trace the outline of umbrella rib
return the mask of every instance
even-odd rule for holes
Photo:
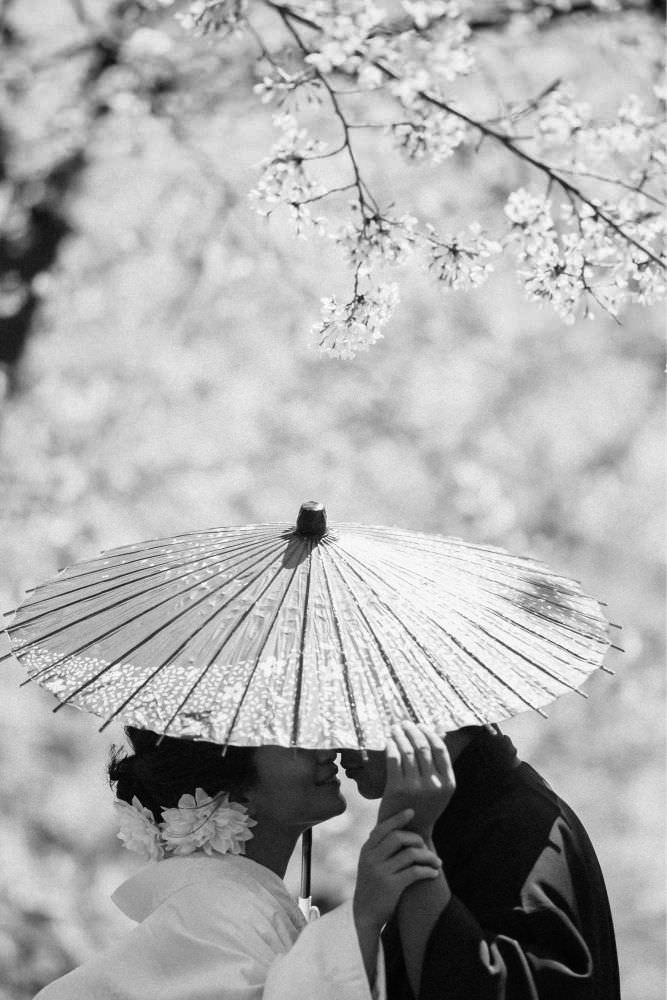
[[[579,588],[581,582],[554,572],[542,561],[530,557],[513,555],[502,548],[478,545],[459,539],[413,533],[418,541],[423,541],[423,545],[416,545],[413,539],[403,537],[403,532],[379,528],[371,529],[363,534],[377,534],[380,541],[386,543],[388,537],[394,540],[395,549],[406,549],[409,555],[414,556],[416,551],[422,551],[440,558],[463,563],[462,571],[467,574],[477,576],[474,566],[491,567],[494,563],[498,565],[498,572],[506,577],[508,568],[519,569],[523,572],[533,572],[559,582],[564,587],[571,589],[573,584]],[[464,550],[461,554],[450,549]],[[575,589],[572,594],[578,594]],[[535,585],[540,586],[539,580]]]
[[[224,742],[225,747],[229,745],[232,735],[235,726],[256,671],[273,629],[278,619],[278,615],[298,570],[298,566],[295,567],[281,596],[269,626],[258,650],[255,656],[253,665],[240,698],[228,727]]]
[[[517,586],[517,581],[515,577],[506,576],[506,582],[475,572],[466,574],[476,582],[483,581],[490,583],[495,583],[518,594],[524,594],[530,597],[535,597],[534,593]],[[437,579],[422,572],[419,572],[401,564],[397,564],[389,559],[380,557],[380,561],[386,564],[395,570],[412,575],[422,582],[426,581],[437,586],[441,585]],[[573,612],[596,621],[595,616],[552,600],[551,605],[571,613]],[[540,581],[531,581],[531,586],[537,589],[546,590],[552,597],[554,585]],[[567,595],[576,600],[591,600],[579,592],[573,590]],[[479,591],[499,597],[503,596],[497,592],[480,586]],[[563,578],[553,577],[555,581]],[[544,576],[548,575],[545,568]]]
[[[167,586],[174,580],[167,580],[153,587],[146,588],[140,595],[131,594],[107,605],[103,608],[93,611],[72,620],[42,635],[36,640],[31,640],[23,645],[16,646],[16,651],[23,652],[27,649],[66,630],[105,613],[122,605],[136,598]],[[208,576],[205,581],[199,580],[150,607],[138,613],[98,638],[105,638],[117,629],[121,628],[174,599],[181,597],[207,582],[227,572],[229,565],[224,565],[216,572]],[[192,574],[187,572],[173,579],[177,580],[183,579]],[[250,568],[255,564],[250,563]],[[233,566],[239,566],[236,562]],[[245,561],[240,559],[241,564]],[[22,626],[18,624],[17,629]]]
[[[511,600],[501,595],[494,595],[512,606],[517,606],[533,617],[550,623],[557,626],[565,631],[573,632],[576,636],[593,641],[607,641],[592,633],[575,629],[570,622],[560,620],[536,609],[512,604]],[[555,602],[550,602],[552,606],[561,608],[579,619],[586,619],[590,622],[594,622],[602,626],[606,623],[603,616],[596,617],[576,608],[568,608]],[[518,621],[514,623],[522,627]],[[508,618],[509,622],[515,620]]]
[[[332,560],[332,564],[341,579],[346,585],[353,598],[359,614],[365,624],[377,647],[383,661],[407,708],[413,722],[418,722],[418,715],[406,690],[392,662],[371,623],[364,611],[358,596],[350,583],[334,560]]]
[[[351,686],[349,671],[349,666],[343,643],[341,627],[333,596],[329,577],[324,556],[327,549],[327,544],[321,544],[320,548],[322,569],[335,627],[343,669],[343,678],[355,732],[360,750],[364,747],[364,738]]]
[[[541,612],[534,611],[527,609],[527,613],[531,614],[555,625],[578,636],[600,642],[606,642],[606,639],[601,639],[591,633],[578,631],[569,623],[563,622],[556,618],[553,618]],[[412,575],[416,576],[421,582],[425,581],[436,586],[442,586],[438,581],[432,577],[412,571]],[[549,602],[555,606],[559,606],[576,616],[583,616],[595,621],[596,619],[575,608],[567,608],[562,605],[558,605],[554,602]],[[479,589],[482,593],[489,594],[497,600],[503,601],[511,605],[511,601],[502,595],[486,589],[481,586]],[[479,605],[467,598],[464,594],[456,594],[456,600],[464,604],[469,605],[476,609]],[[529,628],[512,618],[506,615],[506,620],[527,631],[532,632]],[[486,610],[494,613],[503,614],[496,609],[491,607]],[[514,588],[517,593],[527,593],[527,592]],[[387,563],[395,570],[396,568],[392,562]],[[553,643],[558,646],[559,645],[554,639]],[[569,652],[568,648],[560,646],[564,649]],[[388,560],[380,560],[384,563]],[[539,633],[533,633],[532,634],[539,635]],[[447,592],[451,593],[451,589]],[[553,640],[546,640],[550,642]]]
[[[471,624],[482,632],[486,636],[494,642],[501,646],[512,654],[518,657],[544,673],[553,680],[583,697],[587,697],[587,695],[574,685],[555,674],[546,667],[531,658],[526,654],[506,643],[496,635],[491,633],[480,624],[473,623],[466,619]]]
[[[176,535],[150,539],[128,545],[115,547],[101,552],[99,558],[105,558],[109,555],[135,552],[145,547],[153,549],[163,547],[170,542],[178,543],[182,540],[189,541],[194,535],[203,540],[211,535],[230,535],[246,533],[256,537],[266,534],[274,534],[276,528],[289,528],[286,522],[273,522],[254,525],[240,525],[222,526],[206,529],[201,529],[190,532],[180,532]],[[255,529],[267,529],[262,532]]]
[[[427,616],[432,623],[442,632],[467,656],[493,677],[500,685],[510,691],[510,693],[539,714],[546,718],[546,714],[538,707],[518,692],[489,666],[454,636],[447,632],[443,626],[429,616]]]
[[[560,609],[570,614],[576,614],[578,617],[588,619],[594,622],[600,622],[600,616],[595,616],[576,607],[566,605],[552,599],[547,602],[551,607]],[[541,600],[529,591],[529,590],[513,585],[507,588],[514,594],[524,595],[537,600]],[[544,618],[557,624],[567,627],[566,623],[560,622],[559,620],[530,609],[530,613]],[[512,599],[496,592],[485,587],[479,587],[481,592],[506,600]],[[575,600],[592,600],[589,598],[585,598],[583,594],[577,594],[576,592],[568,595]],[[543,589],[548,589],[548,584],[538,584]],[[537,588],[538,583],[531,584]]]
[[[151,569],[158,573],[168,569],[177,568],[198,561],[230,554],[237,550],[249,551],[266,543],[264,538],[255,543],[239,543],[234,546],[226,546],[205,550],[205,555],[196,555],[193,549],[190,557],[180,562],[172,562],[168,560],[151,563]],[[31,608],[51,600],[84,590],[96,584],[84,583],[67,591],[61,591],[51,597],[43,597],[38,600],[22,604],[16,611]],[[122,572],[108,575],[104,582],[117,581],[124,577],[129,577],[142,571],[145,567],[138,567]],[[78,580],[87,575],[95,575],[99,577],[102,570],[99,568],[75,575],[57,582],[64,583],[66,579],[69,581]],[[128,565],[128,562],[120,562],[108,567],[114,569]],[[43,589],[54,584],[52,580],[50,583],[42,584],[39,589]],[[132,562],[146,562],[147,557]],[[183,550],[172,555],[183,555]],[[147,578],[138,576],[137,580]]]
[[[213,664],[230,638],[234,634],[254,608],[256,601],[253,602],[239,618],[225,636],[216,652],[206,665],[166,724],[164,731],[165,736],[172,723],[202,679]],[[195,632],[190,635],[169,657],[144,680],[141,684],[105,721],[100,731],[106,728],[127,706],[140,691],[144,689],[163,668],[173,661],[197,633]],[[281,572],[280,566],[258,596],[257,600],[263,596]],[[200,627],[199,632],[216,615],[217,611]],[[261,574],[257,575],[251,583],[256,581]],[[284,594],[280,604],[284,599]],[[296,572],[296,568],[292,575]]]
[[[78,573],[72,572],[61,580],[48,580],[32,589],[32,593],[38,593],[55,584],[80,580],[88,576],[98,576],[106,570],[124,569],[129,566],[128,574],[135,572],[143,568],[139,565],[149,559],[162,560],[156,564],[161,567],[167,567],[174,564],[170,561],[184,555],[195,556],[197,552],[207,552],[204,542],[197,545],[191,545],[170,549],[165,545],[162,552],[156,551],[156,555],[151,555],[151,549],[136,549],[136,559],[125,559],[122,552],[117,556],[113,555],[115,550],[111,550],[110,555],[102,555],[81,564],[87,568]],[[223,554],[228,550],[238,547],[239,539],[228,539],[224,544],[220,543],[215,551]],[[77,568],[76,564],[71,567],[67,566],[59,572],[64,573]],[[274,536],[268,533],[263,538],[256,540],[261,543]],[[40,601],[52,599],[40,597]],[[122,576],[118,572],[115,577]]]
[[[394,548],[407,550],[411,554],[420,551],[425,551],[430,554],[436,553],[442,557],[443,549],[448,559],[462,561],[468,566],[473,558],[483,565],[497,563],[501,566],[511,565],[542,571],[547,567],[538,559],[529,556],[515,555],[500,547],[479,545],[460,538],[448,537],[407,531],[400,529],[395,530],[378,526],[371,527],[352,525],[339,525],[341,529],[362,529],[351,533],[361,534],[365,537],[375,536],[383,543],[392,542]],[[572,582],[570,577],[560,577],[567,582]],[[549,571],[549,575],[556,577],[561,575]]]
[[[165,628],[164,625],[151,633],[130,649],[121,654],[73,691],[68,694],[54,710],[58,710],[83,691],[125,658],[134,652]],[[255,583],[270,565],[274,558],[271,557],[258,573],[202,622],[196,630],[188,636],[186,640],[161,664],[158,670],[167,665],[187,644],[196,635],[225,607],[231,603],[242,593]],[[205,594],[203,597],[179,613],[167,623],[167,627],[171,625],[194,607],[211,596]],[[279,551],[279,546],[272,555]]]
[[[566,653],[571,657],[586,662],[591,662],[589,658],[551,638],[523,623],[503,613],[497,608],[486,608],[489,613],[528,634],[544,641],[549,645]],[[564,630],[573,634],[576,638],[609,645],[608,639],[577,631],[573,626],[558,621],[536,612],[529,612],[542,619],[556,625]]]
[[[513,605],[512,598],[480,586],[480,591],[498,599],[506,601],[513,606],[518,606],[532,615],[557,625],[567,630],[573,630],[570,624],[539,611],[528,607],[524,608],[521,604]],[[558,608],[570,614],[599,624],[605,621],[602,615],[595,616],[576,607],[565,605],[550,599],[547,603],[554,608]],[[515,594],[534,597],[529,591],[513,586],[510,590]],[[591,633],[577,632],[577,634],[591,638],[597,638]],[[583,597],[583,595],[571,595],[576,598]]]
[[[452,551],[449,546],[435,546],[431,544],[414,547],[397,545],[388,550],[406,555],[413,558],[417,554],[424,553],[428,556],[452,563],[462,564],[457,569],[463,573],[477,577],[480,567],[500,576],[507,576],[509,570],[519,571],[525,574],[530,573],[556,580],[563,586],[571,589],[573,584],[580,587],[579,582],[555,572],[540,560],[514,556],[503,550],[496,551],[480,549],[469,543],[461,542],[455,548],[463,551]],[[379,538],[380,542],[387,548],[387,538]],[[483,552],[483,557],[476,553]]]
[[[571,656],[586,662],[590,662],[586,657],[582,657],[578,652],[522,622],[515,617],[505,613],[499,608],[493,605],[488,605],[484,610],[534,637],[542,639],[551,646],[562,650]],[[571,622],[565,622],[544,613],[525,607],[525,613],[535,618],[549,623],[583,641],[587,640],[608,644],[608,640],[592,633],[576,629]],[[489,591],[484,588],[480,588],[481,592],[489,594],[498,602],[502,602],[507,607],[515,607],[507,597]],[[462,595],[458,595],[458,599],[462,604],[478,608],[479,606]],[[571,608],[569,613],[574,617],[581,617],[582,613],[575,608]],[[597,621],[602,625],[605,619],[601,618]]]
[[[378,591],[372,588],[366,579],[359,572],[341,552],[342,558],[356,576],[369,587],[380,603],[419,648],[427,659],[439,679],[444,680],[451,688],[460,700],[475,716],[481,723],[485,721],[480,712],[458,688],[450,678],[442,670],[433,654],[426,648],[422,642]],[[375,576],[379,576],[373,569],[357,557],[351,557]],[[384,584],[388,582],[380,577]]]
[[[577,637],[582,639],[600,643],[609,644],[608,636],[595,635],[594,633],[581,631],[576,629],[571,622],[563,622],[548,615],[543,612],[531,609],[525,609],[530,615],[536,618],[556,625],[565,631],[572,633]],[[583,617],[590,618],[595,622],[595,619],[576,610],[573,613],[579,618]],[[602,629],[607,625],[603,616],[596,620]],[[518,626],[532,632],[529,627],[516,622]],[[534,632],[537,636],[542,634]],[[514,619],[508,619],[510,622]]]
[[[109,554],[100,556],[86,561],[85,565],[89,568],[77,573],[73,573],[65,579],[72,581],[82,579],[83,577],[98,574],[104,570],[105,566],[92,566],[93,563],[110,563],[109,569],[128,566],[143,562],[151,557],[150,553],[153,549],[136,549],[137,559],[114,559],[114,553],[118,550],[110,550]],[[265,534],[248,543],[244,543],[242,539],[232,539],[221,546],[215,551],[224,552],[229,548],[234,549],[245,544],[249,548],[256,542],[261,544],[270,538],[275,537],[275,533],[266,532]],[[179,556],[189,552],[194,553],[206,547],[203,541],[196,545],[192,544],[179,549],[169,549],[165,543],[162,547],[165,551],[161,553],[168,560],[170,556]],[[53,585],[55,581],[48,581],[34,588],[34,592]],[[168,561],[160,565],[169,565]],[[129,574],[137,570],[129,570]],[[121,551],[118,556],[125,554]],[[60,572],[66,572],[66,568]]]
[[[569,682],[552,673],[549,669],[519,650],[509,645],[496,635],[490,632],[481,625],[460,611],[455,611],[471,628],[477,628],[490,639],[542,672],[552,679],[585,698],[587,695]],[[470,656],[496,679],[537,712],[543,713],[520,695],[505,681],[473,653],[460,643],[455,637],[451,636],[452,641],[458,645],[466,654]],[[574,658],[590,663],[591,661],[570,650],[553,640],[547,639],[546,641],[563,650],[571,653]],[[532,630],[508,617],[504,619],[531,634],[536,634]],[[444,631],[443,626],[428,614],[428,618],[439,630]],[[492,613],[496,613],[492,609],[487,608],[482,610]],[[445,635],[451,635],[447,631]]]
[[[308,538],[309,547],[308,552],[308,564],[301,633],[296,683],[295,701],[290,746],[297,746],[299,726],[299,714],[301,702],[304,664],[306,632],[308,617],[312,568],[313,538]]]
[[[221,553],[215,550],[204,557],[192,558],[184,562],[163,564],[155,568],[151,572],[120,583],[114,583],[109,587],[86,594],[71,601],[12,624],[11,629],[22,628],[33,623],[39,619],[88,600],[96,598],[120,588],[162,575],[167,571],[193,565],[205,559],[214,561]],[[178,576],[173,577],[154,587],[148,587],[141,591],[139,595],[133,593],[116,604],[109,604],[102,610],[105,611],[137,596],[141,596],[153,590],[188,576],[191,570]],[[86,590],[95,585],[89,583],[24,606],[20,610],[53,600],[82,590]],[[263,542],[257,545],[241,547],[244,554],[249,555],[265,544]],[[132,576],[137,570],[132,570],[127,573],[118,574],[111,579],[117,580],[124,576]],[[238,565],[236,563],[225,563],[225,569]],[[208,569],[208,565],[200,568]]]
[[[87,561],[87,565],[97,562],[128,555],[137,555],[139,559],[145,551],[158,553],[160,549],[173,550],[175,546],[182,546],[182,551],[209,543],[211,538],[234,540],[234,536],[244,534],[244,528],[231,526],[206,529],[189,533],[183,533],[139,542],[124,546],[118,546],[102,551],[96,556]],[[251,537],[259,538],[275,534],[275,528],[285,526],[281,524],[263,524],[261,532],[251,531]]]
[[[420,614],[440,632],[445,636],[449,643],[454,645],[466,656],[473,660],[497,681],[531,709],[533,709],[546,718],[546,714],[541,709],[534,705],[517,692],[506,682],[500,677],[486,664],[473,653],[453,635],[445,629],[445,627],[424,610],[420,610]],[[366,565],[366,568],[378,575],[371,568]],[[440,670],[438,675],[443,676]],[[365,565],[362,561],[360,565]]]
[[[177,595],[173,595],[142,611],[104,633],[89,640],[77,649],[64,654],[55,661],[33,674],[25,683],[37,679],[57,666],[71,658],[78,655],[89,647],[113,634],[144,615],[158,608],[172,600],[175,596],[179,597],[188,591],[182,591]],[[184,609],[168,622],[145,637],[136,645],[108,665],[108,669],[152,638],[194,607],[198,606],[201,602],[210,598],[224,589],[224,584],[212,592],[207,593]],[[269,558],[266,566],[270,565],[274,557],[280,550],[281,546],[277,546],[269,554]],[[244,586],[226,602],[220,607],[224,607],[247,588]],[[95,680],[106,670],[102,671],[90,680]],[[248,568],[251,568],[262,560],[258,560]],[[199,583],[194,586],[188,590],[194,589]],[[252,583],[257,578],[253,578]]]
[[[457,600],[464,605],[471,606],[477,610],[481,610],[500,619],[533,636],[542,640],[552,647],[561,650],[570,656],[585,662],[590,662],[589,658],[581,655],[575,650],[565,645],[507,614],[497,607],[490,605],[484,607],[469,600],[462,595],[457,595]],[[609,645],[608,639],[578,630],[571,624],[530,609],[525,609],[527,614],[550,623],[584,641],[588,640]],[[499,595],[491,595],[511,608],[513,606],[509,600]],[[474,625],[474,620],[468,619],[462,611],[456,611],[459,615]],[[574,616],[578,616],[579,612],[574,609],[570,612]],[[489,592],[482,589],[485,594]]]
[[[547,716],[542,710],[521,695],[489,666],[448,631],[435,619],[429,614],[422,611],[423,616],[442,633],[446,636],[448,640],[491,675],[499,684],[506,688],[516,697],[529,707],[545,717]],[[539,669],[550,675],[548,671],[521,654],[518,654]],[[459,616],[469,625],[476,625],[458,610]],[[374,572],[370,567],[360,561],[369,571]],[[570,685],[565,684],[568,688]]]

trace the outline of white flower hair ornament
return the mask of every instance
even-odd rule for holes
[[[139,854],[147,860],[159,860],[168,855],[185,856],[200,850],[208,854],[245,854],[245,841],[254,837],[250,829],[257,822],[249,817],[246,807],[236,802],[230,802],[228,793],[222,792],[211,798],[202,788],[196,788],[194,796],[187,794],[181,796],[176,807],[162,809],[163,822],[156,823],[151,811],[143,806],[137,797],[133,797],[132,804],[117,799],[114,805],[119,815],[120,825],[118,837],[127,849]]]
[[[119,815],[120,829],[117,835],[127,849],[139,854],[148,860],[158,860],[164,856],[164,850],[160,838],[160,830],[150,810],[144,807],[135,795],[131,804],[121,800],[116,800],[114,807]]]

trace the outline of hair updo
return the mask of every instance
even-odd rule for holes
[[[162,809],[176,807],[181,796],[194,793],[200,787],[211,797],[223,791],[229,792],[231,800],[239,801],[258,778],[254,763],[254,747],[228,747],[225,754],[219,744],[160,735],[151,731],[128,726],[124,730],[134,753],[127,754],[112,745],[108,772],[110,783],[116,785],[116,797],[131,804],[134,796],[151,811],[157,823],[162,822]]]

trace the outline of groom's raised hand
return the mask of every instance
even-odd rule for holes
[[[414,815],[407,828],[418,832],[428,843],[436,820],[449,803],[456,787],[451,760],[444,740],[424,726],[409,722],[393,725],[386,749],[386,783],[378,814],[378,823],[408,807],[414,811]]]
[[[379,819],[409,804],[414,813],[408,827],[422,837],[427,848],[433,849],[432,834],[435,822],[450,801],[455,789],[455,780],[450,756],[444,741],[436,734],[423,727],[408,722],[392,728],[386,751],[387,779],[380,807]],[[451,900],[451,892],[443,867],[436,876],[409,886],[400,897],[398,908],[398,926],[407,975],[414,997],[419,996],[423,962],[426,946],[436,922]]]

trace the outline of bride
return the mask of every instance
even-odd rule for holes
[[[289,859],[302,831],[345,811],[333,751],[278,748],[229,748],[223,757],[219,745],[169,737],[129,727],[126,731],[134,753],[114,756],[108,772],[115,784],[122,839],[127,847],[140,852],[150,862],[115,891],[113,900],[137,925],[102,954],[44,988],[34,1000],[371,1000],[383,1000],[385,993],[380,931],[393,912],[404,889],[418,880],[436,877],[442,864],[417,833],[404,829],[414,814],[407,808],[376,825],[361,850],[353,899],[308,925],[282,881]],[[407,788],[403,799],[419,805],[420,794],[429,795],[426,778],[423,789]]]

